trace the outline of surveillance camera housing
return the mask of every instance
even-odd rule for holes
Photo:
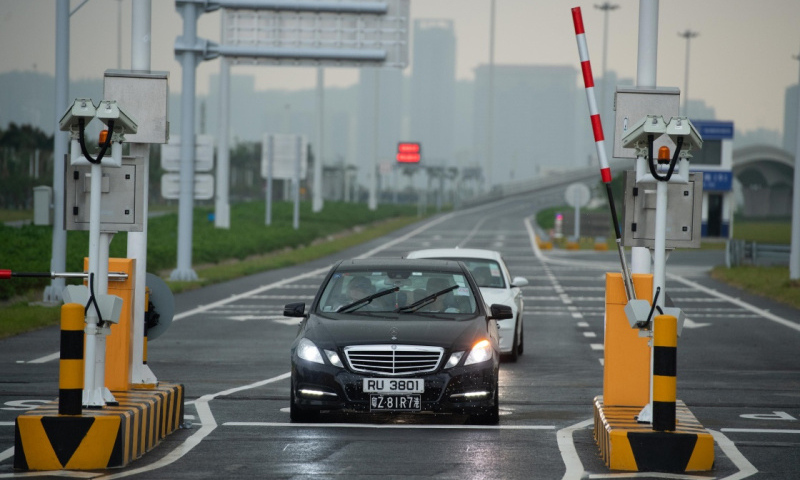
[[[638,121],[626,135],[622,137],[621,141],[624,148],[645,148],[647,145],[648,137],[653,134],[654,140],[666,132],[666,123],[661,115],[648,115]]]
[[[110,133],[115,136],[121,136],[127,134],[136,134],[138,127],[136,121],[119,106],[115,100],[102,100],[97,109],[97,118],[101,120],[107,126],[110,120],[114,120],[114,131]],[[121,139],[116,139],[120,141]]]
[[[96,109],[91,99],[85,98],[76,98],[72,106],[69,107],[59,122],[59,129],[62,131],[69,131],[74,134],[78,134],[79,123],[82,118],[86,126],[96,115]]]
[[[683,136],[683,141],[681,150],[687,152],[693,149],[701,149],[703,142],[702,137],[687,117],[672,117],[667,125],[666,133],[677,145],[677,139]]]

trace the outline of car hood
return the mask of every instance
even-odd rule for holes
[[[443,320],[405,315],[401,315],[396,320],[367,316],[357,319],[323,319],[311,316],[304,335],[321,347],[333,348],[354,345],[385,344],[424,345],[444,347],[456,350],[470,348],[478,337],[487,338],[485,321],[482,316],[467,320]]]

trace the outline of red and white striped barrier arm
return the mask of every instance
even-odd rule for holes
[[[610,183],[612,178],[604,144],[604,134],[594,91],[594,84],[591,66],[585,36],[583,21],[580,7],[574,7],[572,11],[573,20],[583,76],[590,115],[590,119],[594,135],[598,158],[600,165],[601,178],[604,183]]]

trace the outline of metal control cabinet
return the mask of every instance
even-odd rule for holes
[[[142,157],[123,157],[121,168],[103,168],[100,222],[100,231],[105,232],[143,232],[144,218],[143,200],[145,195],[144,188],[144,161]],[[66,230],[90,230],[90,204],[91,166],[72,166],[67,159],[65,173],[64,225]]]
[[[104,73],[104,99],[117,101],[133,118],[138,125],[137,134],[125,134],[125,141],[132,143],[150,143],[163,144],[168,142],[169,133],[168,98],[169,100],[168,72],[149,71],[108,70]]]
[[[641,87],[617,87],[614,104],[615,114],[615,125],[613,149],[613,158],[636,158],[635,148],[623,148],[621,140],[637,122],[648,115],[661,115],[667,123],[671,118],[679,115],[679,103],[680,99],[679,90],[674,87],[645,88]],[[654,152],[658,152],[659,147],[665,145],[669,147],[670,151],[674,151],[675,145],[666,134],[654,141]]]
[[[665,248],[700,248],[702,221],[702,191],[703,183],[702,172],[689,173],[689,184],[669,183],[668,188],[666,237]],[[654,248],[656,215],[656,184],[649,184],[645,187],[637,186],[634,171],[626,171],[624,179],[624,210],[623,245],[627,247],[643,247]]]

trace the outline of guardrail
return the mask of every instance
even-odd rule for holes
[[[762,266],[773,265],[788,265],[790,253],[790,245],[769,244],[730,239],[727,242],[725,259],[727,267],[746,265]]]

